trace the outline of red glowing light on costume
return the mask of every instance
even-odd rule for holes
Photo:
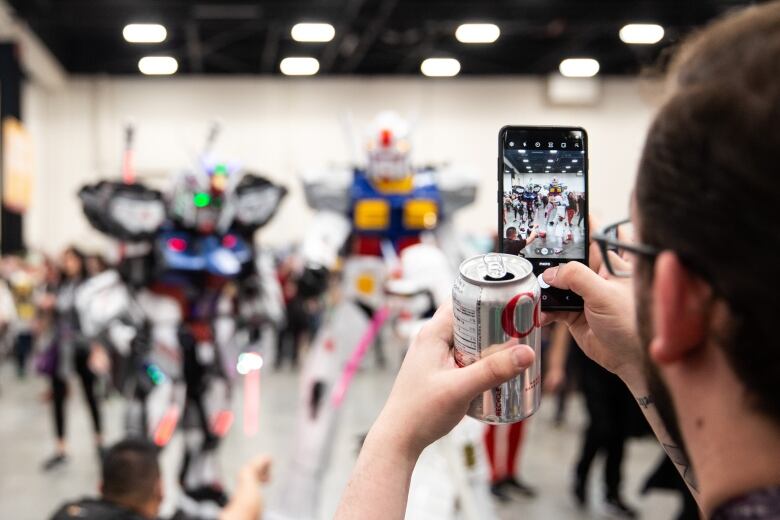
[[[238,240],[236,236],[231,234],[223,237],[222,241],[222,245],[226,248],[230,249],[234,248],[237,244]]]
[[[178,408],[172,405],[166,412],[155,430],[153,438],[155,445],[162,447],[168,444],[176,428],[179,417],[179,412]]]
[[[168,248],[174,251],[179,253],[184,252],[187,248],[187,241],[184,239],[175,237],[171,238],[167,241]]]
[[[228,410],[221,410],[212,421],[212,431],[216,436],[221,438],[225,436],[229,431],[234,419],[234,416],[232,412]]]
[[[392,143],[393,136],[391,130],[387,129],[383,129],[380,133],[380,142],[383,147],[389,147]]]

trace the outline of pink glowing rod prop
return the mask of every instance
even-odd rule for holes
[[[246,374],[244,378],[243,427],[244,435],[249,438],[256,436],[259,430],[260,400],[260,394],[261,390],[260,381],[260,369],[253,370]]]
[[[374,314],[370,323],[351,355],[345,367],[341,377],[333,393],[332,403],[335,408],[339,408],[343,401],[347,390],[350,384],[352,379],[357,371],[363,358],[386,320],[388,319],[390,312],[387,307],[382,307]]]

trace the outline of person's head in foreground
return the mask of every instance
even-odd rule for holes
[[[621,377],[635,396],[664,447],[685,478],[705,515],[719,519],[780,519],[780,353],[776,329],[780,230],[773,201],[754,199],[775,183],[780,147],[780,3],[772,2],[743,10],[709,26],[682,47],[671,69],[672,92],[648,132],[631,205],[634,237],[601,235],[591,247],[591,268],[575,262],[545,272],[544,279],[555,287],[574,290],[585,299],[585,312],[545,314],[543,322],[565,321],[580,347],[597,362]],[[387,511],[402,511],[408,486],[406,471],[424,446],[450,430],[462,416],[471,397],[528,367],[534,354],[526,347],[505,345],[499,352],[463,369],[454,368],[449,349],[452,338],[451,308],[443,307],[411,346],[390,398],[368,438],[340,509],[340,518],[388,518]],[[629,242],[622,258],[610,252],[606,262],[601,252],[608,243]],[[358,494],[371,495],[374,506],[360,501]],[[389,448],[395,447],[394,467],[387,461]]]
[[[153,444],[145,440],[137,439],[128,439],[119,442],[110,448],[104,458],[102,468],[102,477],[100,487],[101,495],[104,500],[133,511],[143,517],[152,519],[157,518],[163,499],[163,487],[160,469],[158,461],[158,448]]]
[[[517,238],[517,229],[514,227],[509,227],[506,229],[505,236],[506,234],[506,239],[511,240],[516,240]]]
[[[160,469],[158,462],[158,449],[154,444],[142,439],[126,439],[112,446],[106,453],[103,459],[100,487],[100,500],[86,499],[67,503],[53,516],[53,520],[61,520],[81,518],[99,520],[111,518],[121,519],[156,519],[163,499],[163,488]]]
[[[632,212],[637,241],[654,251],[632,256],[638,330],[646,357],[645,373],[652,398],[674,443],[688,453],[695,473],[687,480],[699,489],[700,504],[708,514],[725,501],[763,485],[780,485],[780,353],[773,328],[777,298],[777,250],[767,245],[780,243],[780,228],[774,224],[772,205],[757,203],[752,195],[774,181],[780,138],[780,3],[775,2],[723,19],[692,39],[679,53],[670,76],[672,96],[657,115],[647,137],[636,182]]]

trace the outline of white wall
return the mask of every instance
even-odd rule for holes
[[[137,126],[136,166],[141,176],[162,182],[168,173],[187,164],[203,141],[209,122],[218,119],[225,129],[216,149],[226,157],[233,158],[287,186],[291,192],[277,218],[259,233],[262,242],[278,244],[301,238],[312,214],[306,209],[297,173],[304,167],[347,162],[349,150],[339,118],[350,110],[356,122],[368,122],[377,111],[391,108],[420,119],[413,141],[417,162],[451,162],[476,169],[482,181],[477,203],[457,216],[457,225],[467,231],[493,233],[495,209],[497,132],[504,124],[577,124],[586,128],[590,137],[592,211],[606,220],[619,218],[628,212],[628,199],[645,131],[657,101],[636,80],[606,79],[601,103],[592,107],[551,107],[545,100],[543,80],[494,78],[445,80],[413,79],[293,79],[118,78],[71,78],[64,89],[52,94],[29,87],[25,97],[26,120],[34,135],[39,157],[39,173],[34,203],[27,220],[28,242],[33,246],[54,252],[70,242],[93,248],[105,244],[83,219],[75,194],[83,183],[107,176],[118,176],[122,145],[122,126],[131,119]]]

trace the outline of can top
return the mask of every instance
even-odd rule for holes
[[[489,253],[484,255],[478,255],[464,261],[461,265],[459,271],[463,277],[476,284],[500,284],[525,278],[532,273],[532,264],[524,258],[513,255],[494,253]]]

